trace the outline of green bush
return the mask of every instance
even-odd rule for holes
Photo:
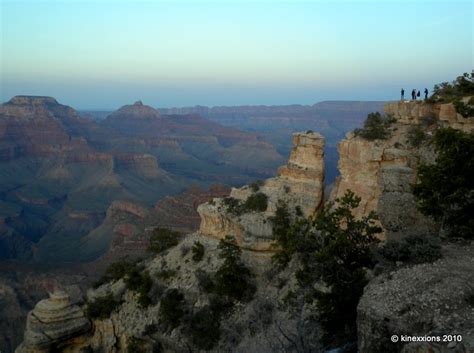
[[[151,300],[148,295],[149,292],[153,286],[153,282],[148,272],[147,271],[143,272],[138,268],[136,268],[127,274],[124,279],[127,289],[135,292],[139,294],[138,301],[139,305],[143,307],[147,307],[151,304]]]
[[[109,318],[111,314],[122,302],[115,299],[112,293],[107,293],[105,296],[97,298],[87,303],[85,311],[85,315],[90,319],[104,319]]]
[[[204,246],[198,241],[195,241],[192,247],[192,258],[194,262],[199,262],[202,260],[204,256],[205,250]]]
[[[177,272],[176,270],[170,269],[162,269],[156,273],[157,278],[164,281],[167,281],[175,276],[176,276]]]
[[[134,261],[130,261],[124,259],[110,264],[106,270],[104,275],[97,281],[93,285],[94,288],[98,288],[102,284],[109,282],[113,280],[118,280],[124,277],[128,273],[134,270],[137,266],[138,260]]]
[[[388,241],[384,246],[379,249],[380,254],[386,259],[392,262],[396,262],[398,261],[416,264],[429,262],[433,262],[442,257],[441,246],[440,239],[432,236],[427,236],[411,235],[399,241]]]
[[[177,245],[179,241],[180,234],[179,232],[164,228],[156,228],[153,232],[150,238],[150,242],[148,250],[156,254],[161,253],[170,248]]]
[[[220,313],[217,312],[209,305],[198,310],[191,318],[190,323],[190,331],[193,344],[198,348],[204,350],[211,350],[216,344],[219,341],[221,333],[220,326]]]
[[[467,96],[474,95],[474,74],[465,73],[461,76],[458,76],[452,83],[444,82],[440,84],[434,86],[432,96],[430,97],[430,101],[435,102],[441,102],[443,103],[452,102],[462,97]]]
[[[245,213],[252,212],[263,212],[267,209],[268,201],[268,196],[260,192],[258,192],[249,196],[244,203],[232,197],[228,197],[223,199],[224,204],[226,207],[227,211],[235,215],[241,215]]]
[[[233,214],[239,214],[241,211],[241,204],[240,200],[234,198],[229,196],[223,199],[223,202],[226,207],[227,211]]]
[[[174,288],[166,291],[162,299],[161,298],[159,313],[160,317],[160,321],[164,324],[167,330],[170,331],[176,327],[180,325],[182,319],[185,312],[186,306],[184,295],[179,289]]]
[[[390,137],[390,133],[388,128],[395,120],[390,116],[385,115],[381,115],[378,111],[374,113],[369,113],[362,129],[355,129],[354,132],[356,136],[359,136],[367,140],[386,139]]]
[[[409,144],[413,147],[419,147],[426,138],[426,135],[423,130],[420,126],[411,126],[408,131],[407,134]]]
[[[474,117],[474,104],[469,103],[467,104],[463,103],[460,99],[453,100],[453,104],[457,112],[457,113],[461,114],[464,118],[473,117]]]
[[[323,342],[327,344],[331,342],[345,342],[356,339],[357,304],[368,281],[366,277],[365,268],[372,266],[371,248],[377,241],[374,235],[382,230],[375,223],[376,218],[374,212],[361,219],[354,218],[352,211],[359,206],[361,199],[348,189],[342,198],[336,199],[337,207],[328,207],[319,212],[314,222],[315,232],[307,231],[308,245],[302,250],[307,253],[303,258],[304,267],[297,275],[300,285],[305,286],[312,294],[306,299],[316,299],[320,323],[324,331]],[[318,281],[323,281],[327,287],[327,291],[314,289],[314,284]]]
[[[270,220],[272,224],[272,233],[274,238],[277,245],[280,249],[273,256],[273,260],[282,265],[286,265],[290,261],[291,257],[296,249],[296,245],[293,234],[290,230],[291,228],[291,218],[287,206],[283,201],[279,200],[277,206],[274,216],[270,217]]]
[[[420,165],[418,172],[418,183],[413,186],[413,193],[417,200],[420,211],[425,214],[431,216],[442,223],[442,227],[447,231],[448,236],[472,239],[474,235],[474,196],[474,135],[450,128],[437,130],[433,140],[437,155],[435,163],[431,165]]]
[[[266,211],[268,204],[268,197],[264,193],[258,192],[254,194],[253,194],[248,197],[243,205],[243,213],[250,212],[248,211],[262,212]]]
[[[193,344],[200,349],[205,350],[211,350],[216,345],[220,338],[221,332],[221,319],[224,314],[228,313],[232,307],[232,303],[219,296],[211,296],[209,304],[200,309],[192,315],[189,321],[189,326],[188,328]]]
[[[255,193],[259,191],[261,186],[262,186],[264,182],[262,180],[259,180],[252,182],[249,186],[254,193]]]
[[[223,295],[238,301],[249,301],[253,296],[256,289],[251,280],[252,275],[250,271],[241,261],[241,250],[237,245],[234,237],[228,236],[221,240],[218,247],[220,251],[219,256],[224,261],[215,274],[214,281],[214,290],[216,294]]]
[[[128,342],[127,345],[127,353],[146,353],[146,351],[144,347],[144,341],[140,339],[135,337],[131,337]]]
[[[210,275],[206,272],[200,269],[197,269],[195,273],[196,278],[198,281],[199,288],[203,290],[204,292],[209,293],[213,292],[214,288],[214,284],[213,280]]]

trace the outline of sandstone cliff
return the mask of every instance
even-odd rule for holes
[[[367,216],[371,211],[375,211],[378,215],[384,231],[382,238],[397,238],[404,234],[427,234],[435,232],[436,225],[417,211],[414,199],[409,187],[416,179],[416,175],[419,164],[433,162],[435,157],[431,147],[428,142],[429,138],[438,127],[451,127],[469,132],[474,130],[473,118],[467,119],[456,113],[452,104],[432,104],[421,102],[405,102],[385,103],[385,112],[396,119],[389,129],[391,135],[388,139],[369,141],[350,132],[338,145],[339,159],[338,166],[340,173],[331,195],[332,200],[342,196],[348,188],[363,199],[355,213],[357,217]],[[414,128],[419,128],[427,136],[426,141],[419,146],[413,146],[410,140],[410,135]]]
[[[297,208],[304,216],[310,216],[317,210],[323,200],[324,164],[323,159],[324,139],[319,133],[307,132],[294,134],[293,139],[294,146],[287,164],[278,170],[278,176],[266,180],[258,186],[258,192],[262,193],[267,196],[268,204],[264,212],[250,212],[238,215],[234,214],[228,209],[225,199],[215,199],[198,207],[198,211],[201,218],[200,232],[205,235],[220,239],[228,235],[232,235],[236,237],[238,244],[244,248],[259,251],[273,251],[272,225],[270,219],[275,213],[279,201],[285,202],[289,210],[294,213]],[[245,202],[250,196],[256,192],[252,187],[245,186],[231,191],[230,197],[240,202]]]

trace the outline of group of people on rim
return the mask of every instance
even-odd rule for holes
[[[413,89],[411,93],[412,99],[413,100],[415,100],[421,95],[419,90]],[[428,99],[428,89],[426,88],[424,89],[424,93],[425,97],[424,98],[425,100]],[[401,90],[401,99],[403,102],[404,98],[404,95],[405,91],[403,87]]]

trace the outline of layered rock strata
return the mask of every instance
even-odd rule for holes
[[[198,207],[198,212],[201,218],[200,232],[204,235],[220,239],[228,235],[233,235],[241,247],[256,251],[273,251],[272,225],[271,218],[275,213],[279,202],[283,202],[287,205],[290,212],[300,212],[306,216],[312,215],[319,207],[323,199],[324,167],[323,157],[324,153],[324,138],[319,133],[310,132],[293,134],[293,142],[294,146],[287,165],[280,168],[276,177],[265,180],[259,187],[258,191],[266,195],[268,199],[267,209],[263,212],[249,212],[238,215],[232,213],[228,208],[224,199],[215,199]],[[236,189],[232,189],[230,196],[242,203],[255,192],[249,185]]]
[[[75,339],[74,343],[76,343],[78,337],[88,332],[91,327],[89,320],[85,318],[83,310],[78,306],[71,303],[69,296],[60,290],[50,294],[50,298],[41,300],[28,315],[26,328],[23,343],[16,349],[15,353],[47,353],[58,345],[67,346],[68,341]]]
[[[369,141],[350,132],[338,146],[339,158],[338,167],[340,174],[336,181],[336,185],[331,195],[332,200],[343,196],[346,190],[350,189],[363,200],[353,214],[357,217],[367,216],[371,211],[375,211],[379,216],[384,231],[380,238],[398,238],[402,234],[426,234],[434,231],[436,225],[417,211],[414,199],[409,186],[415,182],[419,163],[431,163],[436,159],[431,145],[425,144],[415,147],[410,142],[410,134],[415,127],[420,128],[427,137],[431,136],[438,127],[450,127],[469,132],[474,130],[473,119],[466,119],[456,113],[452,104],[431,104],[420,102],[398,102],[384,104],[385,113],[395,117],[395,122],[388,128],[391,135],[388,139]]]

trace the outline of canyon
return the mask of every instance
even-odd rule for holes
[[[324,137],[318,133],[306,131],[293,135],[293,148],[287,164],[279,169],[277,176],[246,186],[232,189],[229,196],[214,197],[196,208],[201,220],[200,229],[180,239],[178,245],[141,262],[142,269],[153,276],[151,292],[158,293],[147,307],[141,306],[138,293],[128,288],[123,278],[113,280],[87,292],[87,303],[108,294],[120,302],[107,318],[93,319],[92,329],[82,331],[84,317],[79,313],[69,325],[64,325],[64,339],[50,339],[48,347],[70,352],[92,351],[123,352],[139,343],[143,350],[162,349],[175,352],[198,350],[195,339],[190,337],[186,321],[170,330],[161,327],[163,294],[175,289],[182,294],[190,312],[196,314],[205,309],[212,297],[202,289],[205,273],[214,273],[223,263],[219,255],[219,240],[228,234],[234,235],[242,253],[242,260],[254,275],[255,295],[251,301],[238,304],[221,322],[222,331],[211,351],[262,352],[285,351],[321,351],[318,323],[311,318],[310,308],[294,296],[298,285],[294,276],[298,263],[292,260],[285,269],[276,270],[270,256],[280,250],[272,245],[270,224],[279,200],[288,202],[292,218],[298,213],[312,217],[320,208],[324,198]],[[358,307],[358,348],[365,353],[390,352],[467,352],[473,348],[474,332],[472,318],[472,245],[451,243],[443,247],[444,258],[433,263],[395,268],[379,275],[369,270],[371,280],[365,290]],[[355,217],[367,217],[373,210],[379,214],[379,225],[383,228],[382,241],[401,239],[409,235],[427,236],[439,233],[440,225],[428,217],[418,213],[410,186],[416,179],[419,164],[433,162],[435,155],[428,141],[437,129],[449,127],[473,133],[472,118],[465,119],[453,109],[451,103],[399,102],[385,104],[385,111],[395,117],[388,126],[389,138],[370,140],[351,132],[339,145],[339,176],[328,198],[330,203],[336,201],[348,188],[362,197]],[[416,335],[432,335],[453,332],[462,335],[463,340],[444,345],[427,342],[403,345],[390,342],[391,335],[404,333],[408,329]],[[30,317],[22,346],[17,349],[18,353],[38,351],[44,347],[43,342],[31,340],[36,322]],[[39,303],[32,313],[44,308],[54,307],[57,297],[66,298],[59,292],[52,292],[51,298]],[[415,144],[409,132],[412,127],[420,128],[427,137],[426,142]],[[190,250],[198,241],[203,248],[203,260],[195,260]],[[265,201],[265,207],[241,208],[257,196]],[[120,209],[144,218],[145,213],[128,205],[115,205]],[[42,331],[55,330],[57,323],[44,322]],[[79,327],[71,340],[70,327]],[[69,319],[68,309],[63,311],[63,320]]]

